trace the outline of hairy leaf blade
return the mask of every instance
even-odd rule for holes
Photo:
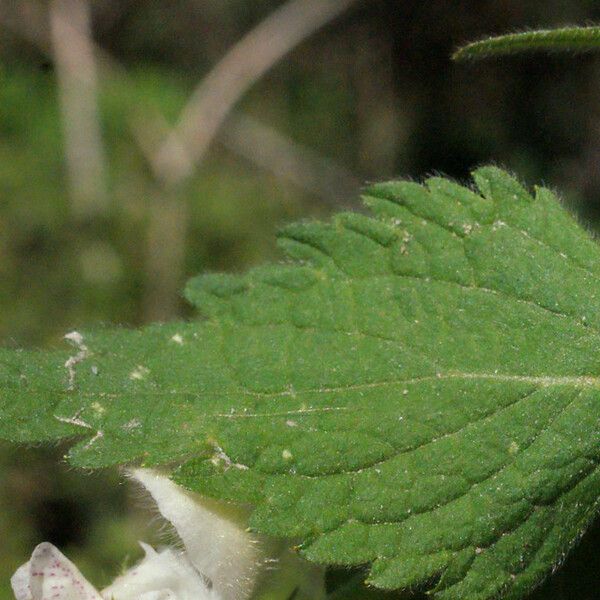
[[[512,33],[492,37],[467,44],[455,51],[452,57],[455,60],[464,60],[539,51],[556,52],[562,51],[571,52],[584,52],[597,51],[600,47],[600,28],[596,26],[577,26],[552,29],[544,29]]]
[[[422,585],[441,599],[520,597],[555,566],[598,511],[599,492],[597,464],[600,457],[600,250],[566,213],[549,190],[539,189],[534,197],[501,170],[489,166],[474,173],[479,193],[437,177],[422,185],[397,181],[372,187],[365,198],[374,216],[340,214],[327,224],[303,223],[285,229],[280,240],[292,263],[257,269],[241,277],[214,275],[193,279],[185,293],[204,317],[202,321],[153,326],[140,331],[108,330],[84,334],[89,354],[76,365],[75,385],[70,390],[64,367],[69,354],[44,355],[43,382],[31,375],[37,361],[3,350],[1,436],[32,441],[55,421],[59,428],[46,437],[85,436],[71,451],[71,462],[87,468],[140,460],[146,464],[184,463],[174,474],[179,483],[208,495],[256,505],[251,524],[265,533],[303,539],[302,552],[311,559],[328,564],[357,565],[372,563],[371,584],[389,589]],[[26,393],[19,393],[16,381],[28,381]],[[15,432],[10,415],[18,413],[19,428]]]

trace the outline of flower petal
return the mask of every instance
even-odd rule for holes
[[[29,583],[30,581],[30,563],[28,562],[19,567],[18,569],[11,578],[11,584],[16,600],[32,600],[31,592]]]
[[[168,548],[158,553],[151,546],[141,543],[147,555],[141,562],[116,579],[111,585],[102,591],[102,596],[106,600],[220,600],[217,594],[212,591],[184,554]]]
[[[17,600],[103,600],[96,589],[87,581],[74,564],[70,561],[52,544],[46,542],[39,545],[34,549],[30,561],[18,569],[11,579],[11,583]]]
[[[185,546],[189,559],[199,572],[208,577],[223,600],[245,600],[250,594],[257,578],[262,555],[258,539],[242,526],[227,518],[218,509],[216,503],[186,491],[178,486],[167,477],[155,471],[147,469],[135,469],[131,473],[134,479],[141,483],[153,497],[163,517],[172,523]]]

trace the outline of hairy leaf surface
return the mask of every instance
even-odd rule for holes
[[[400,181],[373,186],[364,196],[371,215],[339,214],[328,223],[299,223],[284,230],[279,241],[289,262],[256,269],[243,276],[213,275],[193,279],[185,293],[203,317],[196,322],[158,325],[139,330],[98,330],[71,337],[75,347],[61,353],[0,351],[0,436],[17,441],[39,441],[75,437],[69,460],[74,465],[92,468],[125,463],[170,464],[178,482],[203,494],[255,506],[250,525],[263,533],[299,539],[304,556],[323,564],[370,565],[369,583],[380,588],[427,588],[438,600],[521,598],[560,562],[597,513],[600,502],[600,260],[599,246],[575,223],[548,189],[538,188],[534,197],[503,171],[490,166],[474,172],[476,191],[437,177],[420,184]]]

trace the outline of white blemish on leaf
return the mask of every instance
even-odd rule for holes
[[[226,469],[232,467],[236,468],[240,470],[247,470],[250,468],[246,465],[234,462],[224,451],[220,446],[216,445],[215,448],[215,452],[213,456],[210,460],[213,465],[218,466],[224,464]]]
[[[294,457],[289,449],[284,449],[282,452],[282,458],[287,461],[288,460],[290,460]]]
[[[141,365],[138,365],[130,372],[129,377],[132,380],[144,380],[150,372],[148,368]]]
[[[64,339],[65,339],[72,342],[75,346],[80,347],[84,345],[83,343],[83,339],[84,339],[81,333],[76,331],[72,331],[64,335]]]
[[[84,447],[83,449],[86,450],[88,449],[100,439],[104,437],[104,433],[101,431],[97,431],[97,432],[89,441]]]
[[[297,427],[297,422],[293,420],[289,419],[291,420],[286,420],[285,424],[289,427]]]
[[[516,454],[519,452],[520,448],[519,444],[515,441],[513,440],[510,444],[508,450],[510,454]]]
[[[73,331],[66,334],[64,338],[73,344],[77,348],[78,353],[68,358],[64,365],[67,370],[68,378],[68,390],[73,390],[75,386],[76,366],[89,356],[90,352],[86,345],[85,346],[83,336],[78,331]]]
[[[141,427],[141,423],[138,418],[134,418],[129,421],[121,426],[122,429],[126,431],[130,431],[138,428]]]
[[[79,415],[80,415],[83,409],[79,409],[72,417],[64,417],[56,415],[55,414],[55,418],[60,422],[88,429],[92,429],[91,425],[81,419]]]
[[[101,404],[99,402],[95,401],[90,406],[93,411],[99,416],[105,413],[106,411],[105,407]]]

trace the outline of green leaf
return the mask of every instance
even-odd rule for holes
[[[591,26],[587,27],[566,27],[553,29],[528,31],[502,35],[488,38],[467,44],[458,49],[452,56],[453,60],[462,60],[535,51],[551,51],[584,52],[600,50],[600,27]]]
[[[0,435],[19,442],[78,437],[68,457],[75,466],[94,468],[129,462],[173,465],[175,480],[191,489],[216,498],[255,505],[250,525],[263,533],[298,539],[303,555],[327,565],[370,565],[369,584],[386,589],[427,588],[437,600],[521,598],[558,564],[599,511],[600,488],[600,249],[544,187],[533,196],[504,171],[489,166],[474,172],[476,191],[436,177],[422,185],[401,181],[372,186],[364,198],[373,215],[339,213],[330,223],[301,222],[284,230],[279,241],[290,262],[256,269],[244,276],[212,275],[192,279],[185,292],[204,318],[196,322],[156,325],[139,331],[101,330],[70,336],[76,347],[63,353],[0,352]]]

